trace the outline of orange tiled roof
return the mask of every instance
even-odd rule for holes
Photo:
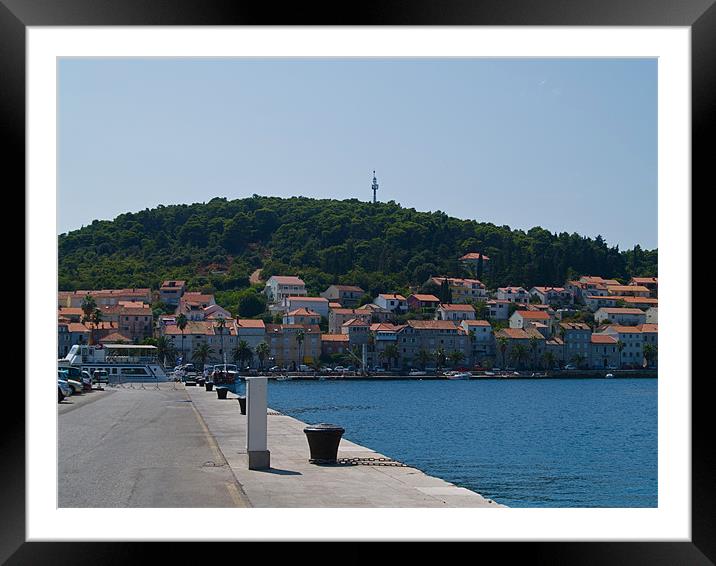
[[[431,294],[415,294],[411,295],[411,297],[419,301],[426,302],[439,302],[439,298]]]
[[[445,311],[464,312],[475,312],[474,306],[467,304],[449,304],[441,303],[438,308]]]
[[[549,320],[550,318],[549,314],[546,312],[538,310],[538,311],[521,310],[517,310],[514,314],[518,314],[525,319],[532,320]]]
[[[322,334],[321,339],[324,342],[348,342],[350,337],[346,334]]]
[[[275,275],[269,278],[275,280],[278,284],[285,285],[305,285],[303,280],[296,276],[279,276]]]
[[[412,328],[420,330],[424,329],[447,330],[453,330],[457,329],[457,325],[453,321],[431,320],[408,320],[406,324]]]
[[[592,334],[591,339],[590,337],[590,342],[596,344],[615,344],[619,341],[612,336],[608,335],[598,334]]]

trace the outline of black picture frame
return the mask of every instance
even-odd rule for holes
[[[705,184],[713,160],[707,138],[713,138],[713,122],[707,118],[716,98],[716,7],[713,0],[571,0],[512,0],[473,1],[469,0],[389,0],[358,4],[326,3],[296,3],[278,8],[271,3],[230,2],[211,0],[0,0],[0,112],[5,149],[5,173],[12,172],[16,188],[25,184],[25,42],[27,26],[214,25],[461,25],[500,26],[529,25],[574,26],[690,26],[692,41],[692,177],[695,183]],[[479,558],[489,559],[494,553],[502,561],[518,558],[539,564],[713,564],[716,560],[716,517],[714,501],[715,460],[708,419],[710,399],[704,382],[692,381],[692,537],[690,542],[567,542],[480,543]],[[114,542],[110,543],[25,543],[25,407],[19,407],[17,414],[2,411],[6,421],[1,437],[0,481],[0,560],[9,564],[51,563],[56,564],[111,564],[146,559],[146,544]],[[187,545],[152,542],[164,562],[189,560]],[[296,555],[296,543],[272,547],[272,562]],[[381,561],[398,557],[392,547],[382,549]],[[248,559],[250,553],[244,546],[239,559]],[[355,557],[355,553],[338,549],[340,555]],[[690,370],[683,378],[692,379]],[[474,559],[476,550],[468,550]]]

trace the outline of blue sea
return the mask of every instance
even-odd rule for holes
[[[657,507],[657,379],[543,379],[539,380],[401,381],[336,380],[316,381],[269,381],[269,407],[308,423],[328,422],[346,429],[344,437],[442,479],[470,489],[509,507]]]

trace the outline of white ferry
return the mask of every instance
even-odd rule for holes
[[[100,344],[96,345],[73,345],[65,358],[58,360],[58,368],[77,367],[94,375],[95,370],[106,371],[110,383],[147,382],[163,382],[168,381],[168,377],[163,367],[157,360],[157,347],[149,345],[117,344]]]

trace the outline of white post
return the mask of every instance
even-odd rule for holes
[[[247,429],[247,441],[248,465],[249,469],[266,469],[270,467],[270,453],[267,447],[267,377],[246,377]]]

